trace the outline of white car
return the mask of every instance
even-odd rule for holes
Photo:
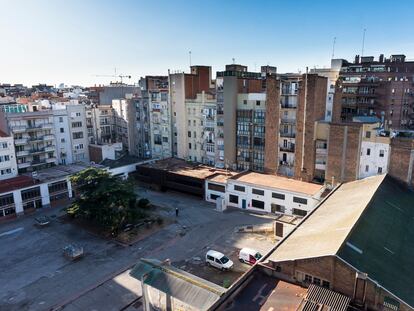
[[[222,270],[222,271],[227,270],[229,270],[233,268],[233,262],[227,257],[223,254],[217,251],[211,250],[209,250],[206,254],[206,263],[208,266],[212,266]]]
[[[239,254],[239,258],[240,262],[243,262],[252,265],[254,265],[262,256],[260,253],[255,250],[248,248],[244,248],[240,250]]]

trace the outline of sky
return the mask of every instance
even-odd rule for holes
[[[413,38],[414,20],[414,1],[381,1],[346,1],[298,0],[294,1],[228,0],[158,0],[154,1],[102,0],[0,0],[0,83],[21,83],[28,85],[40,83],[90,86],[97,84],[109,83],[114,77],[97,77],[97,75],[114,75],[115,67],[117,74],[131,75],[130,83],[137,82],[142,75],[166,75],[169,69],[189,72],[189,50],[192,65],[211,65],[214,72],[224,70],[225,65],[234,62],[247,65],[251,71],[260,70],[260,66],[269,64],[277,67],[279,72],[303,72],[306,67],[329,67],[335,37],[335,58],[353,59],[356,54],[361,54],[363,29],[366,29],[364,55],[403,54],[414,60],[414,42]]]

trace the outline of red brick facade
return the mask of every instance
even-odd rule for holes
[[[397,179],[412,188],[414,188],[414,138],[408,138],[396,137],[391,140],[391,150],[389,168],[389,175]]]
[[[279,148],[278,143],[279,132],[280,100],[280,81],[274,76],[268,76],[266,82],[266,107],[265,130],[265,142],[266,140],[265,148],[264,171],[266,173],[277,173],[278,165],[278,152]]]

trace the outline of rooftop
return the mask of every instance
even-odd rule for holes
[[[36,180],[35,180],[30,176],[26,176],[23,175],[0,181],[0,193],[4,193],[13,191],[19,189],[28,187],[37,184]]]
[[[9,135],[4,132],[0,130],[0,137],[9,137]]]
[[[198,310],[208,310],[211,305],[216,302],[226,289],[170,265],[154,259],[141,259],[141,261],[134,267],[130,273],[131,276],[140,281],[145,275],[145,279],[144,283],[163,292],[168,294],[190,306]]]
[[[161,160],[149,163],[143,164],[143,166],[166,171],[177,174],[201,179],[205,179],[217,173],[225,174],[227,170],[219,169],[203,165],[191,163],[181,159],[173,158],[169,158],[167,159]]]
[[[414,307],[414,297],[412,289],[412,281],[414,274],[412,267],[412,260],[414,253],[414,193],[388,176],[381,175],[343,184],[303,220],[303,221],[292,233],[286,237],[266,260],[276,262],[286,261],[336,255],[355,269],[367,274],[369,278],[408,304]]]
[[[108,167],[111,169],[128,165],[132,164],[136,164],[140,162],[143,162],[144,160],[134,156],[129,155],[125,155],[120,158],[115,160],[109,159],[104,159],[104,160],[100,162],[100,165],[107,167]]]
[[[323,189],[322,185],[300,181],[280,176],[269,174],[264,174],[253,172],[245,172],[235,176],[229,179],[235,180],[255,186],[261,186],[284,190],[311,195],[315,195]]]
[[[342,185],[311,213],[307,216],[301,224],[295,229],[291,235],[283,241],[268,258],[269,261],[277,262],[333,255],[337,253],[341,246],[366,207],[384,178],[385,174],[348,183]]]
[[[229,172],[220,172],[216,173],[209,177],[207,179],[212,182],[221,183],[225,184],[229,178],[230,178],[234,176],[238,174],[237,173],[232,171],[227,171]]]

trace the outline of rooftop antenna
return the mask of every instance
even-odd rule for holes
[[[333,42],[332,55],[331,59],[334,59],[335,52],[336,38],[337,37],[334,37]]]
[[[191,53],[193,52],[189,51],[189,59],[190,67],[192,66],[192,62]]]
[[[364,28],[363,33],[362,45],[361,58],[364,54],[365,40],[366,31],[366,28]]]

